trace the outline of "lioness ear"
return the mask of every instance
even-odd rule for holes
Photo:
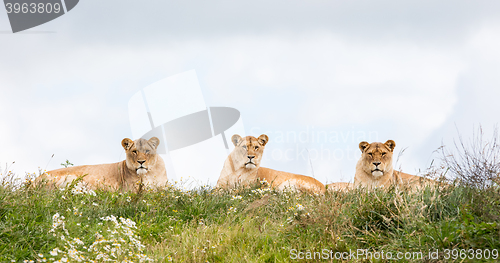
[[[389,140],[384,143],[391,151],[391,153],[394,149],[396,145],[394,141],[393,140]]]
[[[157,137],[153,137],[151,138],[150,138],[148,142],[156,149],[160,143],[160,141]]]
[[[259,143],[263,146],[265,146],[269,140],[268,136],[264,134],[263,134],[259,136],[258,139]]]
[[[370,144],[368,142],[364,141],[363,141],[359,143],[359,147],[362,152],[364,152],[366,148],[368,148]]]
[[[241,136],[237,134],[234,134],[231,138],[232,143],[233,141],[234,146],[238,146],[241,141],[243,140]]]
[[[130,149],[134,143],[131,139],[127,138],[126,138],[124,139],[123,139],[121,143],[123,148],[126,150]]]

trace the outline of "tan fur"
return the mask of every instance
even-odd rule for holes
[[[356,171],[354,181],[354,185],[370,188],[379,187],[387,187],[393,184],[400,186],[406,186],[412,188],[419,188],[419,187],[434,183],[434,181],[426,178],[408,174],[394,170],[392,162],[393,158],[393,151],[396,145],[392,139],[384,143],[376,142],[370,144],[364,141],[359,144],[359,148],[363,153],[356,166]]]
[[[312,177],[273,170],[268,168],[260,167],[260,164],[265,147],[268,141],[268,136],[263,134],[257,138],[250,136],[243,138],[238,135],[232,135],[232,141],[235,147],[226,160],[217,183],[217,187],[231,188],[240,185],[247,185],[263,181],[265,180],[271,187],[281,190],[287,187],[293,188],[302,191],[307,191],[317,193],[324,193],[325,189],[324,185],[320,182]]]
[[[338,183],[333,183],[326,185],[327,190],[336,191],[346,191],[352,189],[354,185],[352,183],[344,182],[336,182]]]
[[[46,181],[49,186],[64,187],[72,182],[76,178],[83,176],[83,184],[93,189],[99,188],[103,188],[114,191],[119,190],[137,190],[140,185],[152,187],[153,186],[161,186],[167,184],[167,176],[163,159],[156,153],[156,149],[160,142],[158,138],[154,137],[149,140],[141,139],[133,141],[127,138],[122,140],[122,145],[126,152],[126,160],[116,163],[109,164],[89,165],[78,166],[65,168],[49,171],[37,178],[34,183]]]

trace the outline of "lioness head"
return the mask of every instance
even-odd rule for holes
[[[247,136],[244,138],[237,134],[234,134],[231,139],[235,147],[235,148],[231,154],[231,156],[236,167],[244,167],[247,169],[254,169],[260,167],[260,164],[265,146],[269,139],[267,135],[263,134],[256,138],[252,136]]]
[[[362,152],[361,160],[359,161],[363,162],[362,169],[368,174],[370,174],[376,179],[381,177],[385,174],[392,171],[392,163],[393,151],[395,147],[395,143],[393,140],[389,140],[384,143],[376,142],[370,144],[370,143],[364,141],[359,144],[359,147]]]
[[[139,175],[143,175],[147,173],[152,166],[153,168],[156,163],[156,149],[160,142],[157,137],[152,137],[151,139],[147,140],[141,138],[134,141],[128,138],[123,139],[121,143],[126,152],[126,164],[129,169],[136,172]]]

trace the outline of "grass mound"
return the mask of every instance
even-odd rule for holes
[[[414,193],[395,188],[370,190],[358,189],[347,192],[330,192],[323,196],[275,191],[260,186],[224,191],[207,188],[185,191],[174,186],[138,194],[77,190],[71,188],[49,191],[43,188],[17,187],[4,182],[0,187],[0,262],[29,260],[47,262],[80,262],[168,262],[290,262],[303,257],[306,261],[344,255],[361,250],[368,252],[391,252],[394,258],[397,252],[407,253],[421,252],[422,260],[431,260],[429,253],[438,249],[442,261],[444,250],[492,250],[500,248],[500,195],[498,187],[476,188],[465,186],[430,188]],[[361,256],[349,260],[360,261],[367,259]]]

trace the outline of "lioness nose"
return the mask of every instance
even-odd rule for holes
[[[373,162],[374,165],[377,166],[381,164],[381,162]]]
[[[137,162],[141,164],[141,165],[146,162],[144,161],[138,160]]]
[[[248,156],[249,159],[251,160],[252,159],[256,157],[254,156]]]

